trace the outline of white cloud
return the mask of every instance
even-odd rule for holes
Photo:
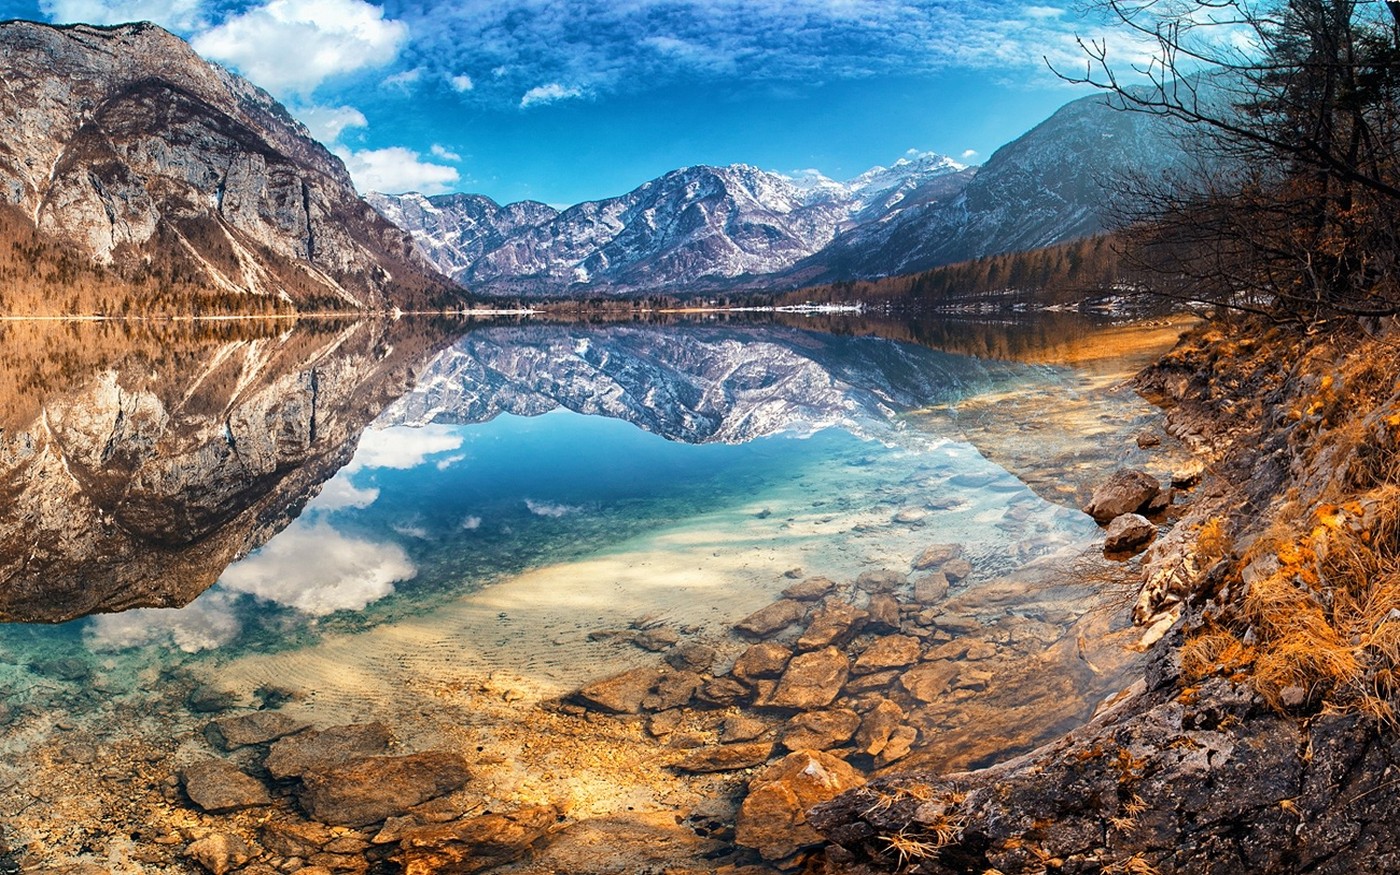
[[[458,153],[447,148],[439,144],[433,144],[430,148],[430,154],[443,160],[458,162],[462,160],[462,156]]]
[[[327,78],[382,66],[394,61],[409,35],[407,24],[385,18],[381,7],[359,0],[273,0],[225,20],[222,24],[198,34],[191,42],[199,54],[234,67],[254,82],[277,95],[310,94]]]
[[[577,512],[579,508],[572,506],[526,498],[525,502],[529,510],[535,515],[550,518],[560,518],[566,515]]]
[[[323,616],[339,610],[358,610],[392,593],[396,582],[413,578],[418,571],[400,546],[390,543],[379,543],[347,537],[323,521],[307,522],[304,518],[294,523],[254,554],[231,566],[224,573],[219,584],[226,590],[245,593],[317,616]]]
[[[471,77],[465,74],[452,75],[449,81],[452,88],[457,92],[462,93],[473,90],[475,86]]]
[[[381,83],[384,87],[396,89],[406,93],[422,79],[422,68],[414,68],[393,74],[383,79]]]
[[[371,506],[378,498],[381,491],[377,488],[359,488],[354,485],[347,474],[343,472],[325,484],[320,494],[307,506],[307,510],[331,511],[343,509],[361,509]]]
[[[310,131],[315,138],[324,143],[336,142],[343,131],[349,128],[366,127],[368,123],[364,115],[358,110],[350,106],[327,107],[323,106],[308,106],[295,109],[293,113]]]
[[[360,192],[376,191],[394,193],[413,191],[431,195],[450,191],[460,177],[459,171],[452,167],[423,160],[418,152],[398,146],[379,149],[354,151],[343,147],[332,149],[345,163]]]
[[[965,160],[976,158],[980,153],[974,149],[967,149],[962,152],[960,157]]]
[[[463,436],[448,426],[429,425],[418,428],[407,427],[373,428],[364,431],[354,457],[341,473],[347,473],[366,468],[410,469],[424,463],[428,456],[456,450],[463,444]]]
[[[1064,15],[1065,11],[1063,8],[1048,6],[1033,5],[1025,7],[1023,11],[1026,17],[1039,20],[1052,19],[1057,19]]]
[[[562,100],[580,97],[582,92],[578,87],[567,87],[555,82],[531,88],[522,96],[519,104],[521,108],[527,108],[531,106],[556,102]]]
[[[186,32],[197,29],[204,24],[203,0],[40,0],[39,7],[48,19],[57,23],[83,22],[101,25],[109,25],[137,21],[151,21],[170,30]]]
[[[171,643],[183,652],[195,652],[216,648],[232,642],[242,629],[234,607],[236,595],[218,590],[210,590],[184,608],[146,608],[91,617],[83,630],[84,641],[92,650],[116,650],[152,644]]]

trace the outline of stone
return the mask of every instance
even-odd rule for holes
[[[1157,535],[1157,527],[1143,516],[1133,513],[1127,513],[1114,518],[1106,530],[1104,547],[1105,553],[1115,553],[1136,552],[1147,546]]]
[[[789,859],[800,850],[823,843],[822,837],[807,821],[808,810],[845,792],[864,785],[864,778],[847,763],[829,754],[817,751],[799,751],[791,754],[763,770],[752,780],[736,821],[736,843],[754,849],[766,860],[773,862]]]
[[[866,610],[869,616],[865,625],[866,630],[879,632],[897,631],[900,627],[900,609],[898,601],[891,595],[884,593],[871,595]]]
[[[677,822],[677,813],[670,811],[630,811],[622,813],[583,820],[563,828],[531,860],[532,871],[594,875],[637,875],[641,873],[664,872],[679,875],[697,870],[674,868],[675,860],[702,861],[721,856],[727,848],[722,841],[697,835],[695,831]]]
[[[285,857],[297,857],[308,858],[320,852],[334,840],[334,834],[331,829],[323,824],[306,821],[297,820],[272,822],[264,825],[258,838],[265,849]]]
[[[679,640],[679,633],[668,627],[663,626],[633,633],[630,639],[634,645],[644,650],[652,652],[661,652],[677,644]]]
[[[918,738],[918,731],[913,727],[906,725],[901,725],[894,730],[883,748],[875,757],[876,767],[882,767],[901,759],[909,753]]]
[[[1155,478],[1143,471],[1132,469],[1120,469],[1095,490],[1090,501],[1082,510],[1102,525],[1123,514],[1136,513],[1161,492],[1161,486]]]
[[[937,569],[946,562],[961,555],[962,549],[961,544],[933,544],[926,548],[922,552],[914,561],[912,567],[916,570],[924,570]]]
[[[736,661],[732,669],[732,674],[742,680],[751,680],[759,678],[775,678],[781,676],[792,656],[791,649],[775,642],[761,642],[748,647]]]
[[[799,650],[813,650],[833,645],[842,646],[859,631],[867,617],[867,613],[843,601],[829,600],[813,613],[808,626],[796,642]]]
[[[1158,516],[1166,512],[1171,507],[1173,496],[1171,488],[1160,492],[1142,508],[1142,513],[1147,516]]]
[[[721,742],[728,743],[754,740],[768,731],[768,724],[755,718],[741,714],[737,714],[727,717],[721,727],[720,738]]]
[[[765,763],[773,753],[774,743],[762,741],[753,741],[725,745],[697,750],[672,766],[678,771],[691,774],[699,774],[732,771],[753,767]]]
[[[954,557],[941,565],[941,571],[950,582],[957,583],[965,579],[972,573],[973,567],[967,559],[960,557]]]
[[[859,676],[852,676],[847,682],[844,688],[844,692],[849,695],[855,695],[872,692],[884,692],[895,685],[902,673],[897,670],[887,670]]]
[[[740,703],[749,697],[751,688],[738,681],[727,677],[708,679],[696,693],[696,699],[703,703],[720,707],[729,707]]]
[[[895,729],[902,724],[906,716],[902,708],[897,704],[886,699],[881,701],[873,708],[866,712],[854,737],[854,745],[857,750],[871,756],[876,756],[884,749]]]
[[[1171,472],[1171,485],[1176,488],[1187,489],[1199,482],[1204,473],[1204,464],[1198,460],[1190,460]]]
[[[766,637],[784,629],[801,619],[806,614],[806,608],[800,601],[789,599],[782,599],[754,612],[737,623],[734,628],[740,632],[757,637]]]
[[[181,777],[186,793],[194,804],[204,811],[215,814],[232,812],[248,808],[270,805],[272,801],[265,786],[260,782],[244,773],[233,764],[224,760],[210,759],[192,765],[183,769]]]
[[[839,693],[849,674],[849,661],[845,654],[833,647],[827,647],[820,650],[801,654],[793,658],[771,696],[761,704],[805,710],[827,707]]]
[[[837,584],[827,577],[815,576],[789,586],[781,592],[784,598],[805,601],[819,600],[835,591]]]
[[[869,593],[892,592],[907,584],[907,575],[890,569],[873,570],[860,573],[855,582],[856,589]]]
[[[955,663],[941,661],[922,663],[907,671],[900,677],[900,686],[912,697],[922,702],[929,703],[937,702],[948,689],[958,670]]]
[[[847,709],[831,709],[833,710],[807,712],[793,717],[783,728],[780,735],[780,742],[788,751],[811,750],[826,751],[839,746],[850,740],[861,724],[861,717],[854,711]]]
[[[857,658],[852,670],[855,675],[863,675],[913,664],[918,661],[921,651],[921,642],[916,637],[901,635],[892,635],[877,639],[863,652]]]
[[[207,740],[216,747],[228,751],[244,746],[267,743],[308,728],[310,724],[277,711],[257,711],[251,713],[219,718],[208,724],[204,731]]]
[[[389,817],[402,815],[415,805],[460,789],[471,778],[466,762],[460,754],[446,751],[430,751],[403,756],[370,756],[321,772],[303,774],[303,788],[298,797],[310,817],[327,824],[360,827],[383,821]]]
[[[994,673],[983,669],[965,668],[959,672],[953,686],[957,689],[963,689],[978,692],[985,691],[994,678]]]
[[[928,517],[928,511],[922,508],[914,507],[908,507],[901,509],[895,513],[892,519],[894,523],[907,524],[915,524],[923,522]]]
[[[185,850],[186,855],[197,862],[200,866],[213,875],[223,875],[242,866],[249,861],[251,854],[247,843],[239,836],[221,833],[212,833],[191,843]]]
[[[1137,446],[1144,449],[1159,446],[1161,443],[1161,438],[1155,433],[1149,430],[1144,430],[1136,435],[1135,441]]]
[[[590,709],[620,714],[631,714],[640,713],[643,701],[663,675],[662,671],[656,668],[642,667],[620,673],[584,686],[574,694],[574,698]]]
[[[982,630],[982,624],[974,618],[964,616],[944,614],[934,618],[935,627],[954,636],[958,636],[974,634]]]
[[[710,672],[719,656],[715,648],[708,645],[697,643],[686,643],[678,646],[667,653],[665,657],[667,664],[674,668],[685,671]]]
[[[212,713],[227,710],[237,705],[237,698],[233,693],[208,685],[200,685],[190,691],[186,698],[186,705],[192,711],[199,713]]]
[[[949,590],[949,580],[943,572],[937,571],[918,578],[914,581],[914,600],[923,605],[931,605],[941,601],[945,598]]]
[[[388,727],[378,722],[363,724],[352,724],[308,731],[280,739],[271,746],[263,764],[274,778],[281,779],[297,777],[312,771],[324,771],[354,760],[387,752],[393,739]]]
[[[397,857],[405,875],[468,875],[504,865],[524,857],[539,842],[558,826],[561,810],[555,805],[538,805],[502,814],[493,813],[466,818],[447,824],[423,827],[409,831],[400,839]]]
[[[695,672],[679,671],[664,673],[642,701],[642,709],[649,711],[661,711],[677,708],[690,702],[696,692],[703,684],[705,679]]]

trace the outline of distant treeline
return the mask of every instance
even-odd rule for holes
[[[781,297],[782,303],[863,301],[897,303],[929,309],[1004,293],[1017,293],[1043,304],[1066,304],[1111,291],[1122,279],[1118,250],[1112,235],[1100,235],[1031,251],[1001,254],[939,267],[918,273],[871,280],[841,281],[791,292]]]

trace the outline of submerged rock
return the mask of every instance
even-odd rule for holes
[[[839,693],[849,674],[849,661],[845,654],[833,647],[827,647],[820,650],[801,654],[793,658],[771,696],[760,704],[806,710],[822,708],[830,704]]]
[[[736,660],[732,669],[732,675],[742,680],[751,680],[759,678],[776,678],[782,675],[792,657],[792,651],[786,646],[773,642],[761,642],[751,646]]]
[[[781,737],[781,744],[790,751],[809,750],[829,750],[848,742],[861,724],[861,718],[856,712],[845,708],[808,712],[792,718],[784,728]]]
[[[405,875],[468,875],[512,862],[524,856],[559,823],[560,811],[554,804],[522,808],[506,814],[488,814],[466,818],[447,824],[409,830],[400,840],[398,858]]]
[[[205,736],[213,745],[227,751],[250,745],[267,743],[308,728],[310,724],[277,711],[258,711],[250,713],[216,719],[205,727]]]
[[[265,786],[260,782],[244,773],[233,764],[223,760],[210,759],[191,765],[182,771],[182,780],[187,796],[201,809],[210,813],[226,813],[253,807],[269,805],[273,802]]]
[[[817,751],[802,751],[793,753],[759,773],[751,782],[736,823],[736,842],[753,849],[770,862],[787,861],[799,851],[820,843],[823,837],[806,821],[806,812],[812,807],[862,785],[865,779],[847,763],[829,754]]]
[[[813,612],[808,627],[797,640],[797,647],[801,650],[813,650],[833,645],[842,646],[858,632],[868,617],[868,613],[846,602],[832,599],[824,603],[821,608]]]
[[[773,753],[774,745],[770,742],[761,741],[730,744],[698,750],[674,765],[674,769],[682,772],[696,774],[730,771],[753,767],[765,763]]]
[[[800,620],[806,614],[806,608],[800,601],[784,599],[773,603],[749,615],[735,625],[736,630],[754,636],[763,637],[776,633]]]
[[[240,867],[249,861],[251,856],[249,847],[243,839],[236,835],[220,833],[212,833],[190,844],[184,853],[213,875],[222,875]]]
[[[619,714],[640,713],[643,702],[664,674],[659,668],[641,667],[591,683],[580,689],[575,695],[586,707]]]
[[[934,544],[926,548],[914,561],[912,567],[916,570],[925,570],[936,569],[944,563],[961,555],[962,549],[961,544]]]
[[[1160,482],[1142,470],[1122,469],[1113,474],[1108,480],[1095,489],[1090,501],[1082,510],[1103,525],[1119,515],[1139,512],[1161,492]]]
[[[1143,516],[1134,513],[1118,515],[1108,526],[1105,537],[1104,549],[1106,553],[1121,553],[1141,550],[1157,536],[1157,528]]]
[[[918,661],[921,653],[921,642],[912,636],[898,635],[890,635],[878,639],[859,655],[853,668],[853,674],[861,675],[910,665]]]
[[[310,772],[324,771],[360,758],[386,753],[392,741],[392,735],[387,726],[378,722],[364,724],[353,724],[309,731],[283,738],[272,745],[263,763],[274,778],[282,779],[301,776]]]
[[[303,807],[313,819],[329,824],[358,827],[380,822],[391,816],[401,815],[414,806],[459,789],[470,779],[470,772],[462,755],[447,751],[431,751],[395,757],[381,756],[368,757],[322,772],[307,773],[303,777],[304,785],[299,797]]]
[[[587,819],[567,826],[551,838],[546,847],[535,855],[533,865],[543,871],[584,875],[635,875],[646,872],[678,872],[674,865],[676,860],[705,860],[719,855],[727,848],[722,842],[697,835],[695,831],[679,824],[676,813],[667,811],[635,812]]]
[[[836,588],[836,582],[826,577],[814,576],[789,586],[781,592],[785,598],[803,601],[818,600],[834,592]]]

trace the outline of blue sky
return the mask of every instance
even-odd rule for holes
[[[148,18],[187,38],[202,55],[237,70],[275,95],[345,160],[361,190],[471,191],[505,201],[531,198],[559,205],[619,194],[672,168],[694,164],[748,163],[784,173],[812,169],[841,180],[912,151],[935,151],[975,164],[1082,92],[1068,88],[1047,71],[1044,56],[1068,66],[1079,61],[1073,37],[1102,35],[1067,4],[927,0],[381,0],[0,0],[0,16],[107,23]]]

